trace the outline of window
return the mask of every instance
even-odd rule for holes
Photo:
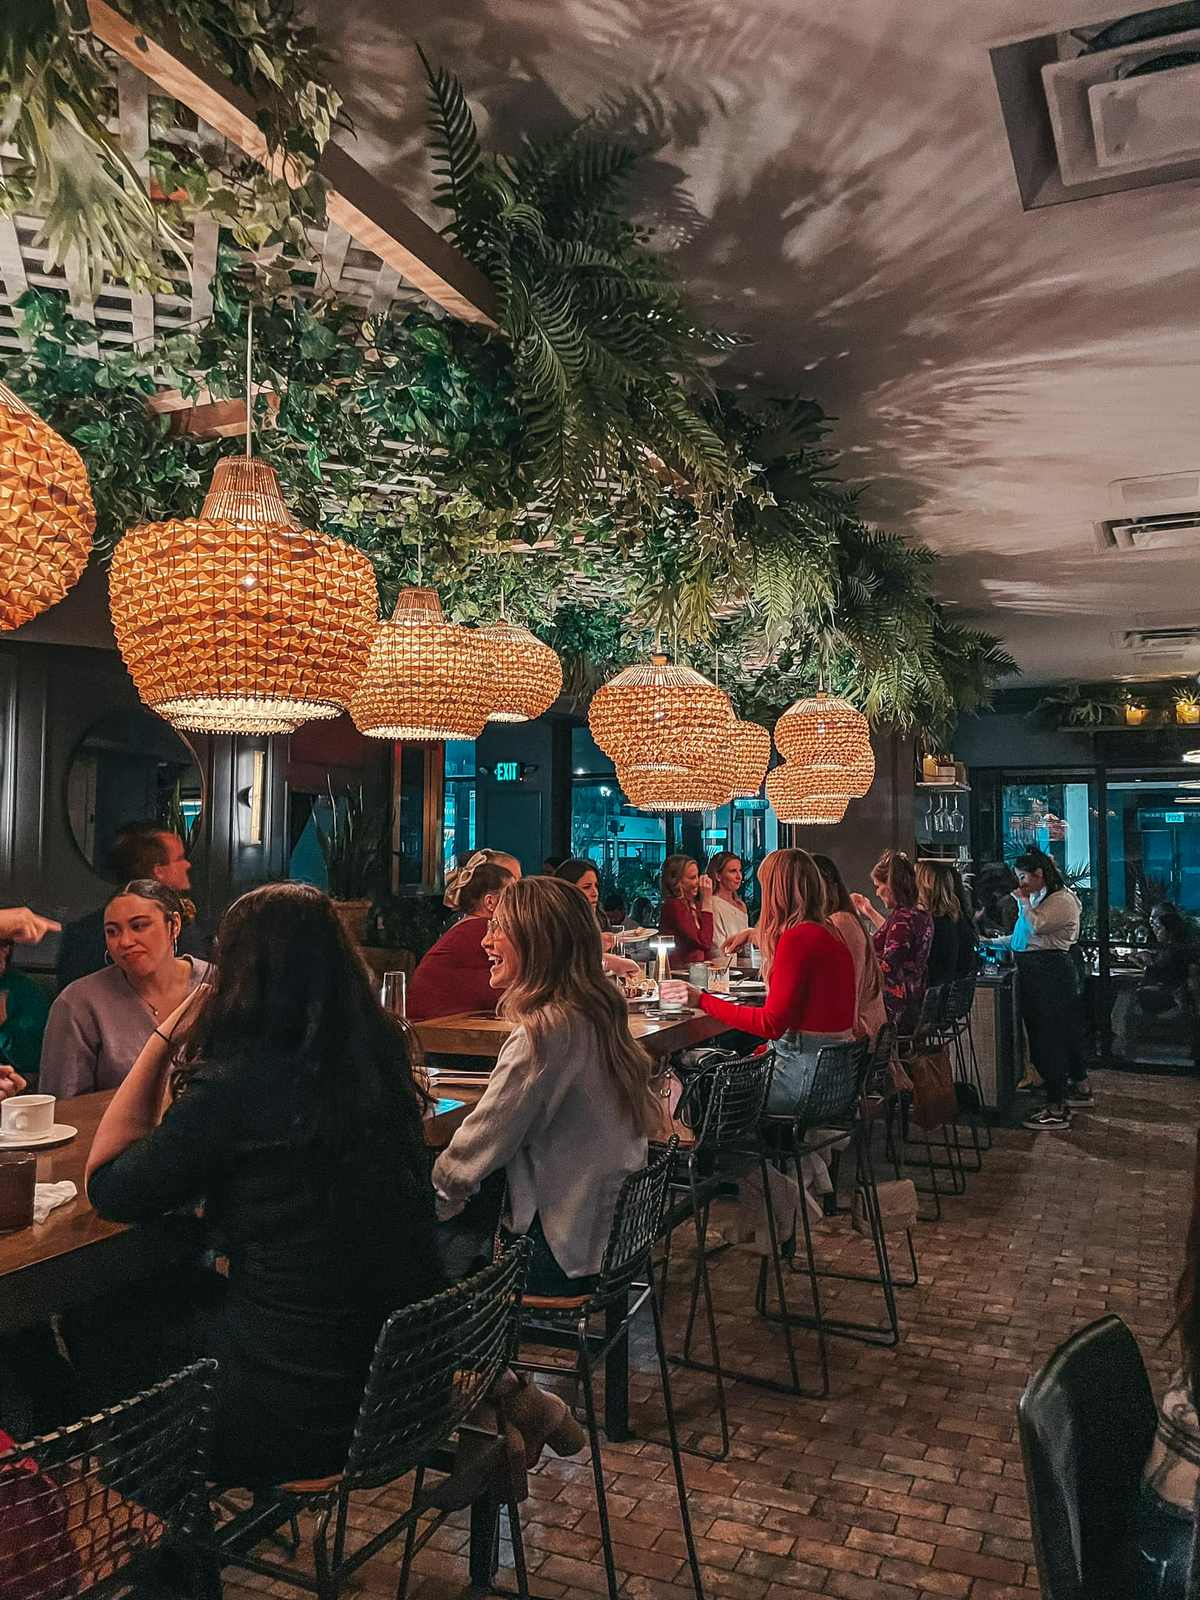
[[[462,864],[476,848],[476,763],[475,742],[468,740],[448,740],[445,745],[445,772],[443,828],[443,870],[450,871],[456,863]]]

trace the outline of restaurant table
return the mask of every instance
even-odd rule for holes
[[[513,1024],[490,1014],[464,1012],[426,1021],[411,1022],[425,1050],[434,1053],[495,1059],[512,1030]],[[632,1011],[629,1018],[630,1033],[651,1054],[661,1056],[700,1045],[728,1031],[729,1025],[694,1009],[685,1009],[677,1017],[659,1018]]]
[[[0,1235],[0,1334],[45,1322],[53,1315],[177,1263],[191,1248],[168,1223],[131,1227],[101,1219],[85,1198],[83,1176],[95,1132],[114,1091],[110,1090],[57,1101],[56,1121],[79,1129],[74,1140],[38,1155],[37,1182],[74,1181],[78,1192],[74,1199],[53,1209],[43,1223]],[[470,1095],[455,1095],[453,1101],[441,1102],[426,1119],[426,1141],[436,1149],[444,1146],[469,1109]]]

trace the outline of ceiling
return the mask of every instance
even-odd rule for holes
[[[735,357],[728,381],[813,394],[835,418],[847,472],[870,483],[863,509],[881,524],[929,542],[944,558],[938,585],[959,616],[1001,633],[1031,681],[1200,671],[1200,649],[1177,662],[1140,662],[1116,643],[1122,628],[1200,622],[1198,562],[1185,554],[1102,555],[1092,529],[1107,514],[1110,480],[1200,468],[1199,182],[1191,181],[1022,212],[987,49],[1017,37],[1107,21],[1123,12],[1109,0],[837,0],[405,0],[314,0],[322,35],[342,56],[337,73],[357,129],[354,154],[433,221],[421,126],[424,97],[412,40],[462,78],[493,143],[510,145],[520,133],[548,131],[596,106],[606,127],[654,139],[639,195],[697,300],[713,319],[755,339]]]

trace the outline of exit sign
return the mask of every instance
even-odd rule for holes
[[[1164,813],[1164,821],[1169,824],[1181,824],[1185,822],[1186,818],[1186,813],[1179,811],[1169,811]]]
[[[522,764],[516,761],[500,761],[495,764],[494,773],[494,779],[498,782],[520,782],[522,777]]]

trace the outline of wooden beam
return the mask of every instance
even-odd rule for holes
[[[402,201],[331,140],[318,167],[328,186],[327,209],[330,220],[341,226],[362,247],[373,252],[430,299],[461,320],[495,327],[496,294],[482,273]],[[254,101],[230,81],[183,49],[173,28],[165,21],[153,39],[101,0],[88,0],[92,29],[99,39],[276,176],[292,181],[283,157],[270,157],[265,137],[254,121]]]

